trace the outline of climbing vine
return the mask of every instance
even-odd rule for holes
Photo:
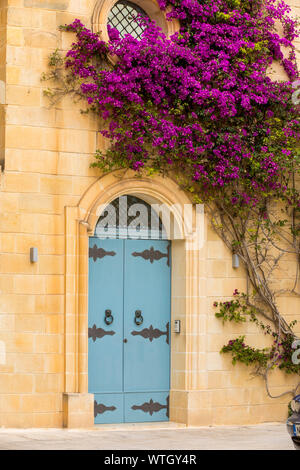
[[[271,337],[271,346],[262,349],[251,347],[245,343],[245,336],[241,336],[228,342],[228,344],[223,346],[220,353],[231,353],[233,365],[240,363],[254,367],[254,374],[263,376],[265,378],[268,391],[270,396],[268,384],[268,370],[272,370],[278,368],[288,374],[296,374],[300,375],[300,364],[295,364],[292,359],[294,353],[293,344],[295,337],[291,330],[297,323],[296,319],[288,325],[290,331],[284,335],[280,335],[273,325],[268,324],[258,319],[259,313],[254,305],[249,305],[249,298],[245,293],[241,293],[236,289],[233,293],[233,300],[224,302],[214,302],[214,307],[219,310],[214,314],[217,318],[222,319],[223,323],[228,322],[240,323],[248,321],[256,325],[259,330],[266,336]]]
[[[269,351],[257,351],[244,345],[244,338],[237,338],[223,348],[223,352],[232,352],[234,361],[257,365],[257,370],[267,381],[269,372],[276,364],[287,371],[299,374],[299,368],[285,367],[281,359],[282,347],[296,337],[291,325],[287,323],[278,306],[278,297],[285,295],[298,296],[300,259],[299,230],[300,200],[297,185],[299,173],[299,141],[300,129],[297,107],[292,97],[295,90],[293,84],[299,78],[293,42],[299,35],[298,22],[290,17],[290,8],[281,0],[158,0],[161,10],[166,10],[167,19],[180,21],[180,30],[169,39],[150,19],[137,18],[144,30],[141,41],[127,35],[122,39],[116,29],[108,28],[110,42],[101,41],[101,35],[90,31],[78,20],[61,27],[61,31],[74,32],[77,38],[64,58],[56,51],[50,58],[50,71],[43,79],[54,80],[57,85],[45,91],[54,103],[67,93],[87,103],[86,112],[95,112],[100,118],[99,132],[111,142],[108,150],[98,150],[92,165],[104,171],[130,168],[139,173],[172,175],[196,202],[204,202],[213,227],[230,249],[240,257],[246,269],[249,289],[244,296],[227,307],[221,304],[219,315],[225,320],[241,321],[259,315],[271,325],[274,344]],[[288,77],[286,81],[273,80],[268,71],[273,62],[279,62]],[[276,274],[279,269],[287,271],[287,281],[279,283]]]

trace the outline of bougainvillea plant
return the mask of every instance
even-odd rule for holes
[[[99,117],[99,130],[111,143],[106,151],[97,151],[93,165],[104,171],[129,168],[138,172],[169,174],[186,190],[190,192],[194,202],[204,202],[213,226],[229,248],[241,257],[254,292],[254,298],[247,293],[247,303],[255,302],[256,311],[273,323],[277,336],[277,349],[281,339],[293,332],[278,308],[277,297],[287,292],[291,295],[298,295],[298,269],[288,278],[293,280],[278,287],[273,281],[277,270],[285,257],[294,258],[299,268],[300,199],[297,187],[297,178],[299,174],[299,142],[300,128],[297,108],[292,99],[295,81],[299,78],[293,41],[299,34],[297,21],[290,16],[290,8],[280,0],[158,0],[159,6],[169,21],[179,20],[180,30],[169,38],[149,19],[137,18],[144,30],[141,41],[129,35],[122,38],[116,29],[108,28],[110,42],[101,41],[101,35],[90,31],[78,19],[69,25],[62,26],[60,30],[75,33],[76,39],[64,58],[56,51],[49,60],[52,71],[44,78],[58,80],[60,86],[46,92],[54,102],[67,92],[86,101],[88,111],[94,111]],[[273,62],[279,63],[286,74],[286,80],[279,81],[271,77],[269,71]]]

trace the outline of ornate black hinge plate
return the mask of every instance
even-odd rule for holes
[[[158,261],[163,258],[167,258],[167,266],[170,266],[170,243],[167,248],[167,253],[163,253],[159,250],[155,250],[153,246],[149,249],[147,249],[142,252],[136,252],[132,253],[132,256],[137,257],[141,257],[146,260],[149,260],[152,265],[154,261]]]
[[[163,405],[157,402],[154,402],[151,398],[149,402],[145,402],[145,403],[139,406],[137,405],[133,405],[132,408],[134,410],[140,410],[146,413],[149,413],[151,417],[154,413],[161,411],[162,409],[166,409],[166,415],[169,419],[169,395],[166,400],[166,405]]]
[[[94,404],[94,417],[96,418],[98,414],[102,414],[108,411],[115,411],[117,408],[114,406],[108,406],[108,407],[103,404],[99,403],[99,405],[95,399]]]
[[[149,328],[146,328],[140,331],[133,331],[130,333],[134,336],[141,336],[146,339],[148,339],[152,343],[153,339],[157,339],[165,335],[166,337],[166,343],[169,344],[169,321],[166,325],[166,331],[162,331],[158,329],[154,329],[152,325],[151,324]]]
[[[92,338],[94,342],[95,342],[97,338],[100,339],[104,337],[105,336],[111,336],[115,335],[115,331],[105,331],[105,330],[101,328],[97,328],[95,324],[94,324],[92,328],[88,328],[88,338]]]
[[[116,252],[112,251],[107,251],[100,247],[97,247],[96,243],[92,248],[89,248],[89,258],[93,258],[93,259],[95,263],[98,258],[100,259],[104,258],[106,256],[115,256],[116,254]]]

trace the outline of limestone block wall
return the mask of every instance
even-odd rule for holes
[[[251,376],[251,369],[241,365],[232,366],[230,355],[220,355],[219,350],[230,340],[245,334],[245,342],[254,347],[265,348],[270,340],[262,334],[254,324],[250,323],[237,325],[232,323],[223,324],[215,315],[216,310],[213,306],[214,301],[232,300],[232,291],[236,288],[241,292],[246,292],[247,286],[244,268],[232,269],[232,254],[219,239],[206,220],[205,241],[203,248],[194,256],[194,263],[198,263],[198,274],[195,280],[195,289],[190,298],[186,298],[187,293],[182,286],[182,275],[175,273],[178,277],[179,311],[174,313],[183,321],[185,335],[178,339],[174,334],[172,339],[175,343],[173,354],[172,380],[173,385],[171,394],[174,406],[171,412],[171,419],[193,425],[251,424],[274,421],[285,421],[287,414],[287,405],[289,398],[285,396],[278,399],[272,399],[268,397],[261,378]],[[270,390],[273,395],[278,395],[295,386],[298,382],[297,377],[275,371],[270,374]],[[294,330],[300,335],[300,320],[299,297],[281,297],[278,301],[287,321],[297,319],[299,323]],[[278,271],[278,286],[282,287],[291,281],[290,273],[284,267]],[[295,260],[291,260],[289,267],[295,266]],[[187,317],[185,311],[191,312]]]
[[[75,308],[67,294],[75,289],[75,277],[66,275],[78,262],[75,256],[66,257],[66,235],[70,234],[69,220],[66,216],[66,207],[76,206],[89,188],[99,178],[99,172],[89,167],[96,149],[105,145],[96,132],[98,124],[95,117],[79,114],[80,107],[67,98],[52,108],[43,93],[44,83],[40,81],[41,74],[47,70],[48,56],[54,49],[66,50],[72,39],[72,35],[57,31],[58,26],[79,18],[89,26],[96,0],[0,0],[0,159],[5,158],[5,171],[1,173],[0,206],[0,349],[0,378],[0,426],[15,427],[59,427],[63,425],[63,391],[76,392],[76,384],[66,371],[76,367],[75,343],[64,338],[70,319],[66,313]],[[173,355],[172,386],[172,419],[192,425],[252,423],[285,419],[287,411],[287,398],[268,400],[260,379],[250,379],[248,369],[231,365],[230,358],[218,355],[220,349],[230,338],[246,333],[248,342],[256,346],[264,346],[263,339],[252,326],[223,325],[214,316],[213,301],[230,298],[234,289],[246,290],[246,281],[243,269],[233,270],[231,266],[231,254],[207,224],[205,244],[202,250],[194,254],[198,272],[193,281],[193,290],[188,293],[181,289],[179,273],[178,291],[173,294],[179,298],[177,316],[182,318],[184,328]],[[300,318],[297,298],[281,298],[282,306],[288,319]],[[275,372],[272,376],[272,391],[276,393],[284,390],[296,380]],[[39,252],[38,263],[30,264],[29,253],[30,247],[37,247]],[[290,0],[296,13],[300,8],[296,0]],[[282,282],[289,278],[289,270],[282,272]],[[75,237],[68,241],[68,249],[75,241]],[[185,314],[186,309],[190,310],[188,319]]]
[[[65,243],[64,238],[65,228],[64,207],[75,205],[84,192],[95,179],[96,173],[89,169],[92,155],[96,148],[96,124],[94,119],[80,115],[79,109],[66,99],[54,109],[49,109],[49,102],[43,95],[43,85],[40,80],[41,75],[47,68],[48,56],[55,49],[65,47],[69,37],[56,31],[58,26],[79,17],[86,23],[90,23],[92,2],[84,1],[64,1],[10,0],[0,16],[7,19],[6,70],[0,69],[6,83],[5,171],[3,175],[0,199],[1,210],[0,231],[0,290],[1,294],[0,311],[0,338],[6,345],[6,363],[0,366],[0,424],[6,426],[62,426],[62,393],[65,389],[64,366],[64,341]],[[29,249],[34,246],[39,249],[39,261],[35,265],[29,262]],[[6,49],[1,48],[1,58]]]
[[[4,113],[5,93],[5,73],[6,51],[6,22],[7,24],[6,15],[6,0],[0,4],[0,164],[3,168],[4,157],[5,137],[5,117]]]

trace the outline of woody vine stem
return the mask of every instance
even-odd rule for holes
[[[97,150],[92,166],[104,171],[130,168],[138,173],[170,175],[190,194],[195,203],[204,203],[213,227],[233,253],[238,254],[245,267],[250,286],[245,294],[235,291],[233,301],[216,303],[216,316],[225,321],[250,321],[273,339],[273,345],[260,350],[246,345],[242,337],[232,340],[222,348],[222,353],[232,353],[233,361],[255,366],[254,372],[264,378],[269,396],[269,371],[277,367],[287,373],[300,374],[300,366],[291,361],[292,345],[297,336],[293,333],[294,321],[288,323],[284,317],[293,313],[281,311],[280,296],[299,296],[300,249],[299,146],[300,131],[296,83],[300,83],[296,62],[294,42],[299,35],[298,22],[291,15],[289,7],[280,0],[157,0],[169,21],[176,19],[180,22],[180,30],[169,39],[150,19],[136,17],[144,33],[140,41],[129,35],[122,38],[116,29],[108,27],[109,43],[102,42],[100,34],[93,33],[78,20],[61,27],[61,32],[75,33],[75,41],[64,57],[56,50],[49,59],[50,71],[42,78],[53,82],[46,92],[54,106],[66,93],[86,103],[86,112],[95,112],[99,118],[99,131],[110,143],[108,151]],[[273,80],[268,71],[274,62],[279,63],[286,74],[286,81]],[[296,393],[300,383],[287,393]],[[286,275],[280,281],[279,272]]]

